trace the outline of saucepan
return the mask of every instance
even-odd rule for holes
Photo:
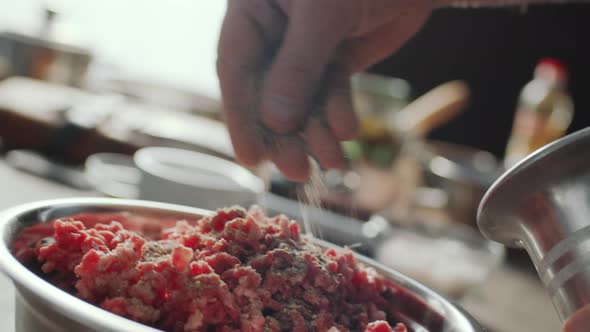
[[[478,206],[486,191],[501,174],[501,167],[495,156],[486,151],[462,145],[439,141],[430,140],[422,143],[422,149],[417,152],[419,163],[423,171],[423,187],[436,190],[442,195],[442,199],[429,199],[420,195],[425,192],[417,191],[416,202],[419,206],[424,199],[428,204],[442,200],[441,206],[437,207],[444,211],[452,221],[468,225],[475,225]],[[425,193],[432,193],[431,190]]]
[[[0,232],[2,239],[0,246],[0,268],[13,282],[16,288],[16,332],[32,332],[45,331],[50,332],[65,331],[74,332],[78,331],[91,332],[117,331],[149,332],[157,330],[110,313],[68,294],[37,276],[15,259],[11,253],[11,242],[16,233],[24,227],[37,223],[83,212],[126,212],[178,218],[193,219],[212,213],[206,210],[183,206],[145,201],[102,198],[74,198],[30,203],[9,209],[0,214]],[[483,332],[484,330],[467,312],[421,284],[399,273],[362,256],[358,256],[358,260],[367,266],[374,269],[409,292],[416,302],[403,306],[401,314],[412,318],[408,320],[409,327],[416,332]],[[434,331],[426,328],[434,315],[442,317],[442,324]],[[420,303],[427,304],[422,315],[416,315],[410,312]],[[316,239],[317,244],[323,247],[333,247],[333,245]]]

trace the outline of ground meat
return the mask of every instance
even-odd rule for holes
[[[350,250],[323,250],[302,237],[297,223],[284,216],[267,217],[256,206],[248,211],[236,207],[217,211],[215,215],[192,221],[154,222],[161,219],[120,214],[84,214],[31,226],[20,232],[13,243],[13,253],[19,260],[49,281],[83,299],[121,316],[167,331],[331,331],[407,332],[406,327],[400,323],[399,309],[410,297],[408,292],[358,263]],[[423,303],[412,299],[415,313],[419,314],[427,308]],[[435,327],[440,325],[441,319],[432,319]]]

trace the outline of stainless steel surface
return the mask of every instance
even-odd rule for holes
[[[26,76],[60,84],[79,87],[84,85],[87,71],[91,58],[90,53],[83,49],[76,47],[36,37],[7,32],[0,34],[0,61],[3,65],[0,69],[0,78],[4,78],[12,76]]]
[[[303,220],[304,216],[308,219],[314,236],[341,246],[348,246],[365,255],[371,256],[374,252],[376,248],[386,237],[391,229],[389,224],[378,224],[372,221],[364,223],[357,219],[349,217],[323,209],[270,193],[265,193],[261,202],[271,216],[280,213],[296,220]]]
[[[110,153],[98,153],[90,156],[85,163],[87,179],[97,190],[121,198],[149,200],[214,209],[235,204],[245,206],[257,204],[265,189],[265,184],[263,180],[245,168],[233,162],[210,155],[189,150],[164,147],[146,147],[137,151],[133,157],[125,155]]]
[[[590,303],[590,127],[563,138],[537,151],[505,173],[487,192],[479,208],[478,217],[479,226],[484,235],[491,239],[513,247],[524,247],[532,258],[541,279],[561,319],[564,320],[584,305]]]
[[[18,230],[29,224],[83,211],[122,211],[179,216],[201,216],[210,213],[204,210],[168,204],[140,201],[94,198],[80,198],[45,201],[27,204],[9,209],[0,215],[0,232],[3,242],[0,248],[0,265],[4,273],[12,279],[18,291],[17,299],[17,332],[58,331],[122,331],[146,332],[155,330],[110,313],[67,294],[55,287],[51,286],[18,262],[10,253],[9,246],[11,239]],[[480,332],[484,331],[479,324],[464,311],[422,285],[394,271],[388,269],[368,259],[359,256],[358,259],[365,264],[372,267],[416,296],[416,301],[424,301],[434,310],[444,317],[444,325],[439,331],[470,332]],[[402,308],[402,314],[407,316],[410,325],[417,331],[428,331],[423,328],[431,321],[433,313],[427,311],[423,317],[416,317]],[[332,246],[326,242],[317,241],[320,246]]]
[[[460,301],[461,305],[479,321],[491,332],[554,332],[560,330],[560,322],[546,293],[536,274],[520,270],[512,261],[508,261],[492,274],[484,287],[480,287],[472,291],[467,298]],[[3,190],[0,191],[0,211],[16,205],[39,200],[52,199],[68,197],[84,197],[101,195],[97,192],[78,190],[22,172],[17,171],[0,160],[0,180]],[[0,331],[5,332],[15,332],[15,299],[15,288],[9,278],[0,273]],[[514,299],[519,299],[516,306]]]
[[[178,111],[174,109],[157,106],[131,100],[128,100],[124,105],[111,114],[110,118],[98,128],[99,132],[107,137],[130,142],[135,145],[143,147],[150,146],[166,146],[187,149],[214,155],[229,160],[236,160],[229,135],[225,126],[222,122],[193,114]]]
[[[438,141],[428,141],[423,144],[422,150],[417,153],[424,169],[425,186],[442,190],[446,195],[446,203],[442,207],[450,216],[451,220],[467,224],[475,224],[478,206],[485,192],[499,175],[499,164],[496,159],[491,153],[461,145]]]
[[[0,33],[0,71],[0,79],[12,76],[26,76],[61,84],[80,87],[84,85],[91,58],[90,52],[86,49],[56,39],[54,34],[56,18],[59,14],[59,9],[48,2],[44,6],[42,22],[39,32],[34,35],[28,35],[10,32]]]
[[[58,163],[48,158],[33,150],[11,150],[6,155],[6,162],[17,169],[42,177],[53,180],[72,187],[83,190],[88,190],[92,188],[88,182],[82,170],[71,166]]]
[[[165,84],[160,84],[137,79],[114,78],[102,83],[101,90],[104,90],[122,94],[135,100],[138,100],[144,103],[156,105],[168,109],[172,109],[185,112],[190,112],[210,118],[219,119],[221,106],[219,100],[196,93],[192,90],[180,88]]]

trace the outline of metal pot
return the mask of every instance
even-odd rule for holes
[[[44,19],[39,35],[28,35],[11,32],[0,32],[0,79],[15,76],[25,76],[64,85],[78,87],[84,86],[86,75],[91,59],[91,54],[89,50],[78,46],[56,40],[52,34],[56,16],[59,14],[56,9],[46,5]]]
[[[40,38],[8,32],[0,33],[0,78],[4,78],[14,76],[25,76],[51,82],[70,86],[81,87],[84,85],[86,75],[91,58],[90,54],[87,50],[73,46],[63,44]]]
[[[103,212],[128,211],[134,213],[183,218],[194,218],[211,213],[204,210],[175,205],[143,201],[109,199],[101,198],[76,198],[37,202],[23,205],[10,209],[0,215],[0,233],[3,241],[0,247],[0,266],[5,274],[11,278],[17,290],[16,332],[32,332],[45,331],[49,332],[66,331],[102,332],[109,331],[148,332],[156,330],[108,312],[68,294],[46,282],[30,271],[13,257],[10,251],[11,240],[16,233],[25,226],[81,212]],[[402,308],[401,316],[406,317],[407,322],[414,331],[425,331],[435,311],[443,317],[443,326],[435,332],[484,332],[483,328],[468,314],[433,291],[403,275],[362,256],[358,256],[359,260],[366,265],[374,268],[383,275],[407,290],[415,303],[427,303],[427,307],[419,318],[409,312],[411,304]],[[330,243],[317,241],[318,246],[333,247]]]
[[[438,189],[438,193],[443,194],[445,199],[435,199],[445,203],[436,207],[446,211],[450,220],[470,225],[475,225],[477,209],[481,199],[487,190],[500,173],[499,163],[491,153],[461,145],[437,141],[423,142],[423,148],[417,153],[422,164],[425,187]],[[424,201],[419,196],[416,201]]]

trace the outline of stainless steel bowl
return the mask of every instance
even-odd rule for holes
[[[35,275],[13,257],[10,250],[12,238],[22,228],[38,222],[45,222],[56,218],[83,212],[112,212],[127,211],[131,213],[157,215],[182,218],[194,218],[212,213],[201,209],[168,204],[143,201],[100,198],[77,198],[37,202],[12,208],[0,214],[0,233],[2,237],[0,248],[0,266],[5,274],[12,279],[17,291],[16,332],[36,332],[40,331],[55,332],[67,331],[102,332],[109,331],[148,332],[156,330],[108,312],[66,293]],[[374,268],[383,275],[408,291],[414,301],[400,309],[400,317],[407,317],[407,322],[415,332],[483,332],[484,330],[470,315],[431,290],[411,279],[362,256],[358,256],[359,260],[366,265]],[[443,319],[443,325],[435,331],[426,329],[438,313]],[[412,308],[423,304],[428,304],[419,318],[412,314]],[[333,247],[329,243],[317,241],[318,246]]]

